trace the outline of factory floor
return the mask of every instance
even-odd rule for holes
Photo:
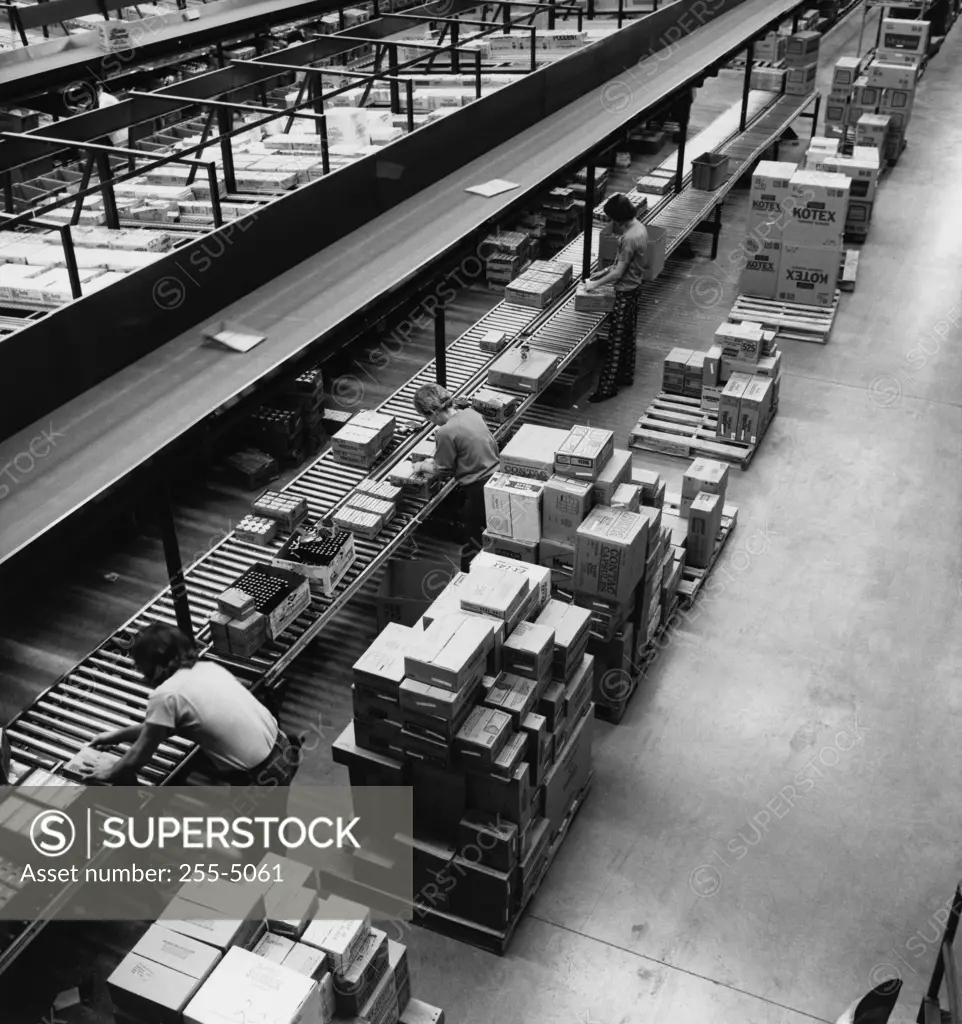
[[[962,176],[962,128],[954,115],[962,81],[962,31],[956,30],[925,73],[909,132],[909,147],[880,190],[855,292],[845,296],[828,345],[785,342],[780,409],[749,470],[730,475],[728,501],[739,507],[738,526],[695,608],[678,622],[618,726],[595,722],[593,789],[505,957],[499,958],[413,927],[408,934],[414,995],[443,1008],[450,1024],[790,1024],[835,1020],[850,1002],[897,973],[906,983],[892,1024],[912,1022],[935,960],[944,912],[960,873],[958,802],[953,791],[962,762],[953,729],[962,711],[955,684],[962,668],[962,488],[962,218],[950,198]],[[641,327],[637,384],[612,402],[572,409],[569,420],[611,428],[620,444],[660,387],[662,358],[676,344],[705,349],[738,290],[730,257],[744,237],[748,196],[737,191],[726,205],[719,259],[678,260],[657,293],[664,303],[661,320]],[[6,981],[26,992],[42,967],[55,995],[88,972],[103,974],[130,945],[128,929],[104,926],[78,933],[54,925]],[[316,721],[330,741],[350,719],[350,700],[341,670],[350,660],[333,636],[317,643],[296,668],[284,712],[288,724]],[[856,53],[861,14],[844,21],[823,43],[820,89],[836,56]],[[342,782],[324,742],[303,769],[299,782]],[[637,452],[636,463],[658,468],[677,489],[685,462]],[[733,102],[741,77],[725,71],[699,95]],[[57,1018],[85,1023],[110,1019],[80,1009]],[[35,1024],[7,1003],[0,1019]]]

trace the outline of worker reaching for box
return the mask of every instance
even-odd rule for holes
[[[634,379],[636,345],[635,338],[639,294],[643,278],[648,240],[647,230],[636,217],[635,208],[624,194],[615,194],[604,205],[604,212],[610,219],[612,232],[620,238],[615,263],[608,268],[594,273],[585,284],[585,290],[591,291],[598,287],[613,285],[615,290],[615,305],[609,316],[606,337],[605,361],[596,392],[590,397],[590,402],[600,402],[616,396],[620,386],[630,386]]]
[[[414,397],[415,408],[427,421],[437,425],[435,457],[418,463],[417,472],[420,477],[453,477],[459,486],[459,521],[464,546],[461,569],[467,571],[471,558],[480,550],[485,524],[484,486],[499,466],[499,453],[497,444],[482,416],[461,399],[457,403],[445,389],[433,383],[419,388]]]
[[[140,632],[132,644],[131,657],[153,691],[148,698],[144,723],[97,735],[89,745],[100,749],[128,742],[132,744],[114,765],[89,774],[87,780],[109,783],[127,781],[149,761],[160,744],[175,733],[199,745],[213,775],[231,785],[288,786],[297,767],[298,752],[270,712],[227,670],[213,661],[199,661],[194,643],[178,629],[155,623]]]

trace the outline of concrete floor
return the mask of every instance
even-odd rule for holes
[[[594,788],[506,958],[500,960],[414,928],[409,934],[416,991],[444,1008],[452,1023],[635,1024],[645,1021],[786,1024],[835,1019],[851,1001],[898,971],[905,984],[893,1024],[914,1020],[941,938],[940,916],[960,875],[959,806],[954,789],[962,764],[954,729],[962,709],[956,686],[962,667],[962,562],[960,521],[962,430],[962,219],[950,196],[962,177],[962,132],[956,114],[962,82],[962,31],[956,30],[922,79],[906,152],[881,189],[855,292],[845,298],[828,346],[786,343],[780,412],[749,472],[732,476],[728,498],[740,507],[739,525],[710,589],[675,632],[619,727],[596,724]],[[633,392],[590,413],[624,436],[657,385],[655,359]],[[859,24],[851,18],[823,46],[823,68],[855,48]],[[724,242],[715,268],[700,259],[694,273],[715,280],[728,265]],[[724,241],[735,247],[745,219],[729,224]],[[684,464],[655,458],[676,482]],[[710,332],[690,342],[706,347]]]

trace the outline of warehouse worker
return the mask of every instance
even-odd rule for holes
[[[89,781],[123,782],[148,763],[158,746],[174,733],[198,745],[214,775],[230,785],[288,786],[296,770],[297,751],[268,710],[228,671],[214,662],[199,661],[193,642],[179,630],[162,624],[151,624],[138,634],[131,649],[132,660],[153,691],[148,698],[144,723],[97,735],[90,744],[97,749],[128,742],[132,744],[113,767],[88,775]]]
[[[481,415],[462,400],[457,403],[445,389],[434,383],[420,387],[414,397],[415,408],[427,421],[437,425],[435,456],[418,464],[418,474],[421,479],[437,476],[454,478],[459,486],[459,517],[465,549],[462,559],[462,571],[467,571],[471,559],[481,548],[485,526],[484,485],[499,466],[498,446]]]
[[[586,290],[591,291],[601,286],[613,285],[615,290],[615,306],[610,314],[606,338],[605,364],[601,372],[597,389],[589,400],[599,403],[615,396],[620,386],[629,386],[633,383],[636,347],[635,337],[639,294],[643,278],[648,240],[647,230],[637,218],[633,205],[624,194],[615,194],[605,203],[604,210],[610,221],[613,233],[619,237],[618,252],[614,263],[608,269],[596,272],[585,283]]]
[[[103,144],[111,145],[120,148],[128,148],[128,131],[119,130],[100,140],[99,141]],[[120,101],[113,95],[109,93],[104,89],[102,84],[97,82],[98,100],[97,104],[99,109],[104,109],[118,105]]]

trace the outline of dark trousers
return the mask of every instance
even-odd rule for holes
[[[604,363],[598,383],[597,394],[602,397],[613,397],[618,391],[620,386],[630,386],[634,381],[638,303],[640,288],[629,291],[616,292],[614,308],[608,317],[608,323],[604,343]]]
[[[461,572],[467,572],[472,558],[483,549],[483,535],[486,525],[484,498],[484,487],[489,477],[467,485],[460,485],[458,493],[458,513],[461,530],[461,542],[464,546],[461,562]]]
[[[273,748],[267,758],[254,768],[246,770],[229,770],[213,767],[210,773],[232,786],[242,787],[249,786],[290,786],[299,765],[300,744],[279,731]],[[209,759],[203,759],[210,764]]]

